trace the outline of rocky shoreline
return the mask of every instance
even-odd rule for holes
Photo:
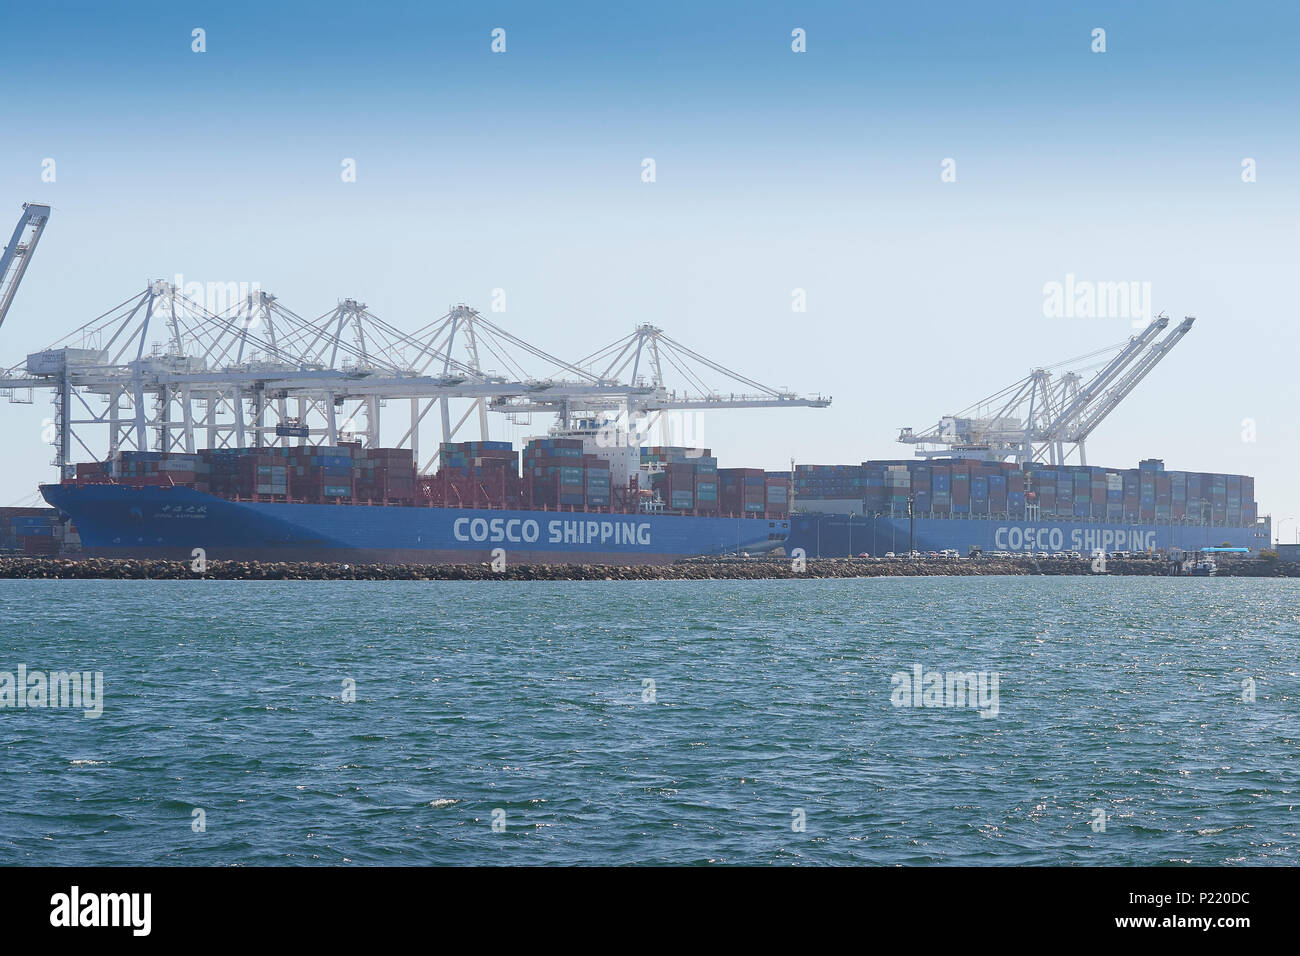
[[[193,571],[189,562],[179,561],[19,556],[0,558],[0,579],[77,579],[176,580],[202,578],[221,580],[490,580],[518,581],[541,580],[738,580],[938,576],[981,576],[1092,575],[1091,559],[1061,559],[1010,558],[893,560],[844,558],[808,560],[802,570],[796,571],[788,559],[691,559],[667,565],[641,566],[579,565],[517,565],[494,572],[489,564],[461,565],[402,565],[209,561],[204,574]],[[1300,577],[1300,565],[1261,560],[1236,560],[1220,564],[1219,576],[1270,577]],[[1167,572],[1164,562],[1144,559],[1108,559],[1106,570],[1111,575],[1162,576]]]

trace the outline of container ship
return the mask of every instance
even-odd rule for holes
[[[1227,546],[1261,550],[1272,540],[1269,520],[1257,516],[1253,477],[1165,470],[1159,459],[1147,459],[1132,470],[971,460],[869,461],[856,465],[800,465],[790,472],[719,468],[709,449],[674,447],[604,447],[588,432],[528,441],[522,456],[506,441],[442,444],[436,474],[419,477],[408,449],[303,446],[201,451],[195,454],[122,452],[115,460],[78,464],[74,477],[40,488],[46,501],[72,522],[68,534],[90,556],[188,559],[201,547],[209,559],[405,563],[481,563],[500,553],[512,563],[648,564],[698,556],[790,554],[797,548],[811,558],[910,552],[1107,553]],[[28,514],[13,520],[29,553],[52,553],[59,525]]]
[[[659,563],[695,556],[784,552],[826,556],[913,551],[1145,551],[1225,545],[1259,550],[1270,541],[1269,521],[1259,518],[1251,477],[1166,470],[1156,458],[1125,470],[1066,464],[1101,423],[1193,327],[1192,316],[1175,325],[1162,313],[1120,347],[1032,371],[1028,376],[920,433],[905,427],[898,442],[919,446],[918,460],[801,466],[789,472],[719,467],[709,448],[649,447],[586,416],[620,408],[629,422],[672,410],[825,407],[831,400],[764,386],[683,345],[648,323],[572,365],[523,341],[463,304],[409,336],[349,298],[312,323],[259,289],[222,311],[209,311],[177,284],[158,281],[0,376],[0,392],[48,388],[55,397],[54,442],[60,481],[39,489],[52,510],[0,512],[0,552],[187,558],[201,548],[210,559],[406,562]],[[411,402],[410,444],[417,444],[421,418],[439,401],[444,439],[454,435],[448,411],[450,398],[472,401],[486,437],[488,408],[515,415],[552,411],[560,424],[518,452],[507,442],[444,442],[434,475],[422,474],[411,448],[380,448],[380,408],[392,398]],[[29,202],[0,258],[0,324],[49,217],[50,206]],[[108,460],[72,464],[76,424],[109,427]],[[107,410],[81,421],[69,413],[73,395],[104,399]],[[514,381],[481,368],[479,342],[514,375]],[[345,427],[364,411],[365,446]],[[681,393],[664,380],[665,365],[683,377]],[[527,359],[546,362],[546,374],[523,374]],[[194,451],[204,432],[209,449]]]
[[[795,469],[793,489],[795,502],[787,548],[801,548],[809,557],[942,551],[1028,553],[1152,552],[1173,547],[1191,551],[1210,546],[1248,547],[1254,552],[1270,546],[1270,520],[1258,516],[1253,477],[1166,470],[1161,459],[1146,459],[1131,469],[954,458],[922,461],[869,461],[856,465],[806,465]]]
[[[371,563],[483,563],[501,557],[509,563],[655,564],[701,555],[760,554],[782,547],[788,534],[790,474],[743,468],[719,468],[709,449],[676,447],[605,448],[595,430],[528,441],[522,456],[507,442],[443,443],[435,475],[418,476],[410,449],[302,446],[207,450],[191,454],[127,451],[108,461],[77,464],[74,477],[40,487],[43,498],[74,525],[84,553],[90,556],[189,559],[201,548],[207,560],[312,561]]]

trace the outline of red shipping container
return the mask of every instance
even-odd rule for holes
[[[18,538],[24,553],[36,555],[54,555],[58,553],[59,543],[56,539],[50,536],[23,536]]]

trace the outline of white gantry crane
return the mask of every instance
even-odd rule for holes
[[[1052,366],[1035,369],[1025,378],[955,414],[943,417],[938,424],[923,432],[902,428],[898,441],[917,446],[917,457],[973,457],[991,460],[1039,461],[1064,465],[1076,454],[1080,464],[1086,464],[1086,441],[1105,417],[1111,413],[1189,331],[1196,319],[1188,316],[1163,339],[1157,338],[1171,323],[1163,314],[1121,346],[1086,355]],[[1099,358],[1103,365],[1084,384],[1084,374],[1094,369]]]
[[[514,415],[543,410],[564,417],[578,409],[826,405],[827,399],[803,400],[727,373],[761,391],[745,401],[681,396],[664,387],[661,374],[624,383],[617,368],[603,377],[525,342],[464,304],[409,334],[384,321],[354,299],[346,299],[316,320],[306,320],[283,306],[275,296],[260,290],[216,315],[165,281],[157,282],[0,374],[0,388],[11,395],[41,389],[53,392],[55,464],[66,477],[74,460],[103,460],[128,450],[192,453],[200,448],[270,447],[288,445],[334,445],[351,439],[372,447],[381,444],[380,411],[393,398],[409,404],[410,417],[394,447],[410,448],[419,465],[420,424],[438,406],[442,440],[449,441],[471,420],[477,420],[480,438],[487,439],[488,410]],[[645,326],[633,335],[663,355],[666,336]],[[449,408],[452,401],[468,407],[453,425]],[[687,350],[683,352],[719,372],[728,370]],[[420,469],[427,472],[437,462],[434,454]],[[484,371],[485,360],[501,367]]]
[[[555,413],[564,424],[576,413],[606,409],[727,408],[830,404],[828,399],[805,399],[755,383],[669,339],[660,329],[647,325],[588,360],[571,364],[523,340],[464,304],[408,333],[374,315],[363,303],[347,298],[316,320],[303,319],[260,288],[217,315],[161,279],[5,371],[0,366],[0,389],[13,402],[37,389],[53,392],[55,464],[66,477],[75,458],[102,460],[127,450],[194,453],[198,448],[270,447],[288,445],[334,445],[351,439],[372,447],[381,443],[381,411],[391,399],[409,403],[410,419],[395,447],[410,448],[418,466],[420,425],[435,406],[444,442],[473,420],[482,439],[488,439],[488,410],[525,417],[535,411]],[[29,202],[0,263],[0,322],[3,318],[49,215],[49,207]],[[758,393],[724,396],[702,384],[701,370],[711,370]],[[682,394],[664,385],[663,361],[682,372],[688,385]],[[467,408],[453,424],[452,402]],[[605,355],[603,373],[586,367]],[[106,441],[91,437],[91,429],[103,429]],[[436,454],[420,469],[425,472],[436,464]]]
[[[688,348],[651,324],[642,324],[627,335],[572,364],[563,364],[562,372],[578,378],[578,382],[535,381],[536,389],[525,395],[504,396],[490,402],[490,407],[517,417],[537,412],[555,414],[556,423],[550,434],[575,435],[592,429],[607,430],[643,435],[660,422],[665,411],[790,407],[829,407],[830,397],[805,397],[783,389],[766,386]]]
[[[578,366],[592,371],[599,381],[606,383],[622,382],[630,389],[623,407],[630,414],[671,410],[687,410],[792,407],[828,407],[832,399],[822,396],[803,396],[787,390],[762,384],[694,351],[653,325],[641,324],[631,333],[579,361]],[[590,405],[570,409],[570,413],[581,415],[597,407]]]
[[[50,215],[50,207],[44,204],[26,203],[11,239],[0,254],[0,326],[2,326],[29,263]]]

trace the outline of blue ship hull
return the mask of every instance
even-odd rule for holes
[[[888,552],[903,554],[911,548],[923,552],[953,549],[966,556],[974,546],[985,552],[1043,552],[1076,551],[1088,555],[1097,550],[1142,552],[1174,546],[1190,551],[1209,546],[1247,547],[1254,551],[1269,547],[1269,524],[1235,527],[1138,523],[1046,520],[1034,521],[999,518],[915,518],[911,532],[907,516],[869,516],[837,514],[795,515],[791,517],[787,549],[802,548],[808,557],[830,557],[866,553],[878,558]]]
[[[84,552],[92,556],[190,559],[195,548],[203,548],[207,560],[309,561],[373,563],[478,563],[492,561],[494,550],[501,549],[508,564],[562,563],[635,565],[665,563],[687,557],[745,551],[756,553],[783,545],[790,526],[787,520],[640,514],[614,514],[232,501],[190,489],[95,484],[91,485],[41,485],[43,498],[71,519],[81,538]]]

